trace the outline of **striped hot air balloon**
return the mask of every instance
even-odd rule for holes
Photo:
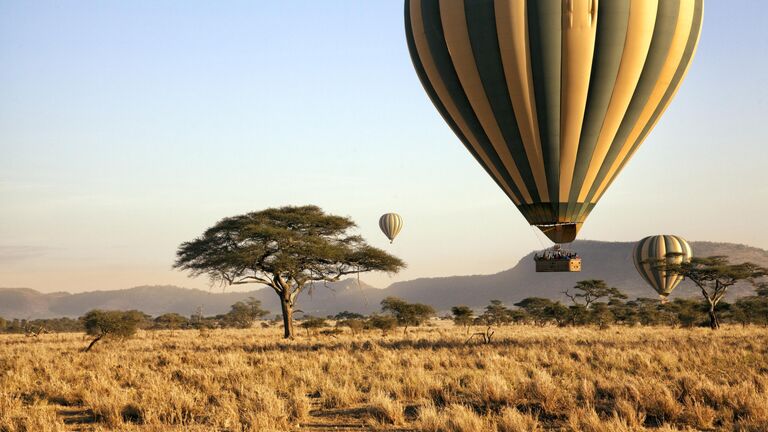
[[[391,244],[395,238],[399,233],[403,226],[403,221],[401,216],[396,213],[386,213],[380,217],[379,221],[379,225],[381,230],[387,237],[390,241]]]
[[[635,267],[643,278],[664,300],[683,279],[680,275],[669,273],[659,268],[658,264],[665,262],[669,264],[678,264],[689,261],[692,256],[692,250],[689,244],[682,237],[671,235],[657,235],[644,238],[634,246],[633,256]]]
[[[573,240],[591,210],[653,128],[679,88],[694,55],[702,24],[704,0],[405,0],[405,22],[407,41],[414,67],[429,97],[452,130],[532,225],[538,226],[553,242],[566,243]]]

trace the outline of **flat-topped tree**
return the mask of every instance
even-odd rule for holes
[[[453,316],[453,321],[455,325],[465,327],[467,334],[469,331],[469,329],[474,319],[474,311],[469,307],[465,305],[459,305],[451,308],[451,312]]]
[[[280,299],[286,339],[294,336],[292,313],[299,294],[314,282],[335,282],[345,275],[375,271],[396,272],[405,267],[404,262],[380,249],[368,245],[362,237],[349,232],[357,226],[350,218],[327,214],[316,205],[273,208],[223,219],[196,239],[180,245],[174,267],[190,271],[193,276],[207,275],[215,283],[230,285],[254,283],[266,285],[273,289]]]
[[[657,267],[669,272],[680,275],[692,281],[701,291],[709,306],[708,311],[710,326],[713,330],[721,327],[716,313],[716,307],[726,294],[729,287],[741,281],[747,281],[757,285],[759,279],[768,275],[768,269],[749,262],[737,264],[730,264],[725,256],[712,256],[703,258],[693,257],[690,261],[677,264],[668,264],[663,260],[658,263]],[[667,256],[672,256],[677,254],[671,253]]]
[[[571,299],[575,306],[583,306],[588,310],[596,302],[601,299],[606,298],[611,301],[627,299],[627,296],[622,293],[615,287],[610,287],[602,280],[593,279],[589,280],[578,281],[574,287],[574,294],[567,290],[561,293]]]
[[[136,310],[126,311],[114,311],[92,310],[79,319],[83,322],[87,334],[95,337],[83,351],[88,352],[100,339],[109,338],[126,339],[132,337],[148,316]]]
[[[431,317],[435,315],[435,309],[431,306],[419,303],[409,303],[397,297],[389,296],[384,299],[380,302],[383,312],[388,313],[395,317],[398,324],[404,328],[404,334],[406,333],[409,326],[419,326],[425,322]]]
[[[172,331],[188,324],[189,320],[185,317],[177,313],[166,313],[159,316],[154,319],[155,325],[160,328],[168,329]]]
[[[221,316],[221,324],[230,327],[245,329],[249,328],[253,325],[254,321],[263,317],[269,314],[269,311],[261,309],[261,301],[250,296],[246,301],[239,301],[232,305],[229,312]]]

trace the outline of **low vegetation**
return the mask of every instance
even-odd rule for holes
[[[122,341],[107,338],[87,354],[81,352],[84,340],[77,334],[45,334],[33,339],[19,335],[0,335],[0,431],[116,430],[243,431],[317,431],[352,426],[367,430],[474,431],[636,431],[711,430],[768,431],[768,328],[724,324],[717,333],[705,328],[633,327],[615,326],[605,329],[593,326],[559,328],[552,325],[514,325],[497,327],[491,344],[476,340],[466,343],[465,329],[446,320],[433,319],[425,326],[383,336],[377,331],[364,331],[354,336],[348,328],[333,337],[312,333],[283,341],[281,328],[213,329],[204,337],[198,330],[139,330],[135,337]]]
[[[235,303],[228,313],[206,318],[199,309],[190,319],[172,312],[153,318],[138,311],[91,311],[79,319],[0,321],[0,328],[10,334],[0,335],[0,432],[79,430],[319,431],[345,429],[451,432],[474,431],[641,431],[705,430],[768,431],[768,283],[754,278],[755,294],[732,302],[718,301],[718,332],[710,331],[712,302],[680,298],[668,303],[650,299],[627,300],[620,291],[598,280],[582,281],[565,293],[572,304],[532,296],[510,306],[493,299],[481,312],[462,305],[451,308],[452,316],[437,318],[433,307],[390,296],[381,302],[381,312],[368,317],[347,311],[326,318],[305,316],[298,323],[307,333],[281,340],[280,317],[253,325],[268,313],[255,298]]]

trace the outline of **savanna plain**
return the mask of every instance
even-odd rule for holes
[[[703,430],[768,431],[768,328],[725,325],[721,330],[650,327],[566,328],[520,325],[498,328],[488,344],[478,337],[467,343],[466,330],[444,323],[403,332],[326,335],[301,335],[294,340],[281,340],[281,329],[142,331],[134,339],[99,342],[90,353],[80,352],[88,342],[82,334],[12,335],[0,335],[0,431],[275,431],[371,430],[376,431],[642,431]]]

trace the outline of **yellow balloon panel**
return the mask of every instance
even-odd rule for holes
[[[539,226],[554,242],[571,242],[591,210],[660,118],[682,81],[695,52],[701,28],[704,0],[499,0],[489,1],[450,0],[405,0],[405,25],[409,50],[417,73],[432,102],[461,141],[532,225]]]

